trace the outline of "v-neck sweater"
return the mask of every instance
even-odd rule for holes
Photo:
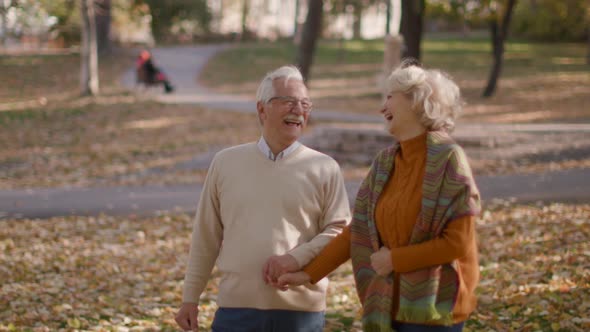
[[[260,151],[255,142],[223,150],[214,157],[205,181],[196,215],[183,294],[183,302],[197,302],[207,283],[215,262],[221,275],[217,302],[220,307],[321,311],[325,309],[326,282],[296,287],[284,292],[264,283],[261,270],[266,260],[273,255],[291,254],[302,267],[306,264],[332,239],[339,234],[350,220],[350,210],[343,179],[338,164],[330,157],[302,145],[283,159],[271,161]]]

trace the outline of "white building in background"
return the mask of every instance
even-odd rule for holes
[[[246,27],[260,37],[273,39],[282,36],[292,36],[294,32],[296,22],[295,18],[296,14],[296,3],[306,1],[286,0],[249,0],[249,8],[246,23]],[[211,28],[212,32],[223,34],[242,33],[243,0],[209,0],[209,4],[213,17]],[[300,13],[299,18],[304,20],[304,16]]]
[[[274,39],[280,37],[288,37],[294,35],[296,25],[302,26],[305,20],[307,9],[307,0],[248,0],[250,5],[246,23],[247,28],[261,38]],[[209,6],[213,14],[212,31],[221,34],[242,33],[242,24],[243,0],[209,0]],[[386,14],[386,4],[382,3],[370,7],[364,10],[361,21],[361,37],[365,39],[379,38],[385,36]],[[323,29],[328,37],[344,38],[349,39],[353,37],[353,14],[350,10],[346,14],[338,15],[329,20],[329,25]],[[390,32],[394,34],[399,31],[400,11],[399,0],[391,0],[392,6],[392,13],[390,23]],[[331,8],[325,8],[327,12]]]
[[[57,18],[49,15],[39,3],[32,1],[26,5],[14,6],[9,6],[9,1],[5,0],[0,0],[2,8],[7,8],[4,15],[0,15],[0,37],[6,38],[6,45],[0,45],[0,49],[5,46],[16,47],[39,47],[43,44],[46,44],[48,40],[52,38],[50,31],[52,26],[57,23]]]
[[[112,39],[124,44],[137,44],[144,45],[148,47],[154,47],[156,43],[152,34],[150,26],[151,22],[151,15],[147,15],[135,19],[134,21],[128,22],[122,28],[114,23],[111,27],[111,37]]]

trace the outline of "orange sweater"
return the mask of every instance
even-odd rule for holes
[[[401,143],[399,151],[395,159],[395,170],[380,196],[375,211],[375,220],[382,243],[391,250],[392,264],[395,273],[408,272],[429,266],[447,263],[458,259],[460,284],[457,302],[453,310],[454,322],[464,321],[475,308],[476,302],[474,291],[479,278],[479,268],[475,232],[474,217],[469,216],[450,221],[441,237],[418,244],[408,245],[412,231],[421,207],[422,192],[421,192],[426,160],[426,133]],[[313,283],[317,282],[350,258],[350,226],[323,249],[320,254],[303,269],[310,276]],[[399,284],[395,283],[394,288],[393,318],[397,310],[399,293]]]

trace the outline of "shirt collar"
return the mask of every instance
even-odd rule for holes
[[[282,159],[286,157],[297,149],[301,144],[297,141],[296,141],[288,147],[276,155],[274,155],[265,139],[262,135],[257,144],[259,149],[269,160],[273,161],[277,161]]]

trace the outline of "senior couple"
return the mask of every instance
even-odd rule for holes
[[[323,331],[328,274],[350,258],[352,262],[356,287],[363,311],[363,331],[461,331],[465,321],[476,306],[475,289],[479,276],[475,229],[475,220],[480,208],[479,196],[465,153],[449,136],[462,106],[459,88],[448,76],[437,70],[427,70],[412,62],[405,62],[389,75],[387,99],[379,111],[394,142],[376,156],[358,192],[351,215],[343,179],[338,165],[333,159],[297,142],[310,116],[312,103],[300,72],[293,66],[283,66],[264,76],[257,93],[257,113],[262,133],[259,141],[228,148],[218,153],[212,161],[201,195],[195,219],[183,292],[183,303],[176,316],[177,323],[184,330],[198,331],[199,300],[215,265],[221,275],[217,297],[218,307],[211,328],[214,332]]]

